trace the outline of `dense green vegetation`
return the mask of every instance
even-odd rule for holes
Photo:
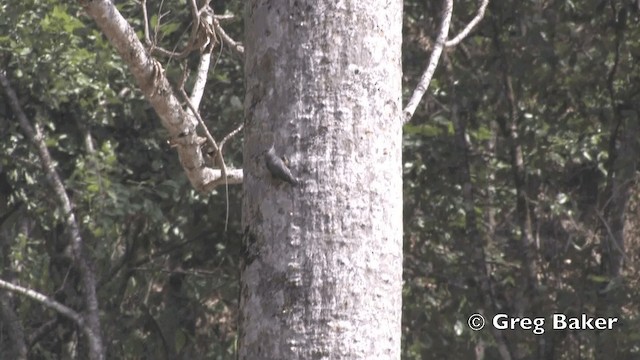
[[[498,348],[503,345],[514,359],[579,359],[640,357],[639,228],[636,177],[640,98],[640,10],[635,1],[605,1],[494,1],[479,27],[457,47],[446,49],[429,91],[404,134],[405,245],[403,355],[406,359],[471,358],[483,352],[487,359],[501,359]],[[155,114],[141,96],[125,67],[98,29],[77,5],[53,1],[7,1],[0,3],[0,71],[5,71],[31,123],[40,123],[60,175],[69,194],[96,269],[103,330],[110,358],[186,358],[229,359],[234,353],[240,250],[240,186],[229,186],[228,219],[224,187],[208,195],[193,191]],[[65,254],[65,225],[34,148],[20,129],[3,91],[0,95],[0,278],[40,291],[81,312],[79,276]],[[225,49],[219,48],[200,111],[213,134],[226,134],[242,120],[242,61]],[[11,307],[23,327],[31,358],[59,358],[78,342],[75,324],[25,297],[13,296]],[[472,332],[467,328],[467,316],[479,312],[535,317],[554,314],[618,316],[622,326],[609,331],[549,331],[537,336],[530,331]],[[404,67],[406,96],[410,94],[426,64],[439,24],[440,2],[405,1]],[[183,42],[189,27],[189,11],[183,2],[149,2],[151,25],[160,22],[158,42],[167,49]],[[238,15],[223,26],[236,39],[242,39],[241,3],[216,1],[215,12]],[[455,2],[453,35],[475,14],[476,1]],[[142,36],[141,8],[135,2],[125,1],[118,8]],[[230,140],[225,153],[227,164],[241,168],[241,137]],[[178,60],[159,57],[170,79],[176,82],[183,73]],[[0,326],[0,359],[11,342],[7,326]],[[623,249],[610,239],[620,230],[624,235]],[[615,256],[624,250],[623,265],[618,271]],[[186,63],[196,67],[196,57]]]

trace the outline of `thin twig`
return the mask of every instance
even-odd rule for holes
[[[232,131],[223,138],[220,144],[220,148],[219,153],[222,154],[223,148],[226,142],[232,137],[240,131],[242,130],[244,124],[240,124],[237,128]],[[227,200],[226,218],[225,221],[225,232],[227,229],[228,220],[229,214],[229,204],[228,181],[226,181],[226,175],[225,178],[225,184]],[[221,162],[225,162],[224,161],[221,157]]]
[[[195,107],[191,102],[185,90],[181,87],[180,92],[188,106],[191,111],[198,121],[198,122],[202,127],[210,146],[217,152],[219,151],[219,147],[210,133],[203,120]]]

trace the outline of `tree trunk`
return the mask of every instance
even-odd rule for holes
[[[637,155],[640,150],[638,135],[640,131],[640,123],[637,112],[631,110],[623,110],[619,115],[619,127],[616,133],[612,135],[614,139],[610,152],[612,159],[609,179],[605,193],[603,209],[604,216],[601,220],[600,229],[601,233],[603,270],[610,279],[604,288],[599,291],[596,308],[596,313],[600,316],[615,316],[623,311],[617,304],[624,303],[624,294],[620,289],[622,282],[621,275],[627,254],[625,242],[625,217],[631,189],[636,177],[637,161]],[[600,358],[610,357],[619,358],[622,350],[615,341],[615,336],[610,332],[597,332],[596,353]]]
[[[243,223],[245,250],[241,281],[239,359],[400,359],[402,266],[401,80],[401,43],[402,1],[348,1],[339,2],[307,0],[288,2],[253,0],[246,4],[245,122]],[[265,154],[272,144],[279,156],[287,155],[289,168],[298,181],[297,187],[275,178],[265,166]]]

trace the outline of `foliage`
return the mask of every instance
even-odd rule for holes
[[[609,358],[636,358],[640,350],[635,344],[639,319],[637,271],[637,191],[631,191],[631,202],[627,208],[625,236],[627,258],[622,284],[609,292],[605,287],[613,281],[603,270],[603,249],[607,241],[602,230],[610,200],[612,143],[620,144],[620,134],[615,131],[626,110],[638,117],[638,31],[639,9],[627,1],[578,2],[543,2],[491,2],[489,12],[479,27],[460,47],[447,51],[431,86],[431,94],[411,123],[405,127],[405,258],[404,357],[408,359],[438,358],[473,358],[481,348],[487,358],[499,358],[491,332],[471,332],[466,325],[467,316],[481,310],[502,312],[515,316],[549,316],[554,313],[620,316],[625,328],[607,332],[548,332],[543,336],[546,347],[540,347],[541,337],[525,331],[503,332],[519,358],[542,358],[596,358],[604,343],[616,344]],[[533,229],[538,288],[532,299],[521,299],[524,266],[522,262],[514,165],[507,131],[501,125],[509,122],[514,110],[517,115],[517,131],[524,158],[524,183]],[[467,139],[471,152],[468,162],[476,195],[475,207],[493,288],[495,310],[484,307],[477,273],[481,270],[469,260],[475,246],[465,220],[462,170],[468,165],[454,138],[453,108],[468,122]],[[406,7],[404,54],[406,89],[413,88],[438,25],[439,4],[408,1]],[[456,3],[456,15],[461,23],[472,16],[475,2]],[[512,84],[516,108],[509,107],[507,80]]]
[[[99,275],[99,293],[104,331],[111,358],[162,358],[166,356],[185,357],[229,358],[233,351],[237,294],[237,263],[239,248],[239,187],[229,187],[229,225],[225,232],[227,204],[224,193],[197,194],[187,181],[153,111],[135,89],[128,72],[101,33],[77,6],[56,2],[11,1],[2,4],[0,24],[0,58],[30,120],[42,124],[47,136],[46,141],[69,193]],[[7,138],[0,145],[1,196],[8,206],[2,208],[2,245],[0,249],[3,278],[15,272],[17,282],[45,293],[74,308],[79,302],[77,278],[63,250],[55,247],[66,232],[60,218],[35,152],[18,128],[7,105],[3,102],[0,108],[0,125]],[[237,125],[242,109],[231,105],[242,93],[240,63],[223,50],[209,81],[209,89],[203,100],[202,112],[216,138],[220,138]],[[40,305],[24,299],[15,298],[26,334],[41,333],[30,345],[30,356],[37,358],[60,358],[62,350],[74,341],[69,335],[76,328],[64,319],[54,317]],[[167,24],[179,24],[181,32],[188,26],[179,22],[190,17],[184,4],[167,4],[162,11],[170,14]],[[140,6],[131,1],[120,8],[137,29],[141,29]],[[240,166],[239,140],[229,142],[226,158],[229,164]],[[171,47],[180,39],[163,22],[161,26],[163,46]],[[162,63],[171,71],[180,71],[177,62]],[[231,32],[240,30],[237,22],[228,27]],[[4,357],[6,346],[0,345],[0,359]],[[0,344],[8,339],[0,333]]]

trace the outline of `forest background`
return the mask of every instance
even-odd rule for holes
[[[640,356],[640,213],[637,177],[640,125],[640,1],[491,1],[482,22],[459,45],[445,49],[427,94],[403,132],[404,239],[402,341],[402,359],[465,358],[566,359],[631,358]],[[40,124],[47,147],[69,197],[94,264],[105,345],[113,358],[161,358],[169,353],[178,358],[229,359],[236,350],[240,259],[242,255],[241,186],[230,184],[203,193],[192,187],[156,114],[138,89],[127,67],[79,5],[53,0],[0,2],[0,65],[30,122]],[[41,160],[21,126],[3,88],[0,97],[0,279],[42,292],[70,308],[80,309],[77,278],[61,240],[69,230],[42,169]],[[31,358],[55,358],[72,353],[80,335],[75,323],[47,307],[11,292],[0,292],[0,359],[16,352],[16,336],[21,336]],[[199,110],[212,133],[229,134],[242,123],[244,94],[242,59],[230,45],[214,49],[214,63]],[[531,331],[471,332],[466,318],[480,309],[529,317],[563,313],[620,317],[622,325],[610,331],[550,331],[536,337]],[[406,103],[430,56],[442,19],[441,2],[406,0],[403,17],[403,90]],[[181,2],[148,3],[148,19],[159,42],[168,46],[179,42],[189,28],[190,8]],[[242,39],[242,3],[237,1],[212,1],[214,12],[225,16],[222,26],[232,39]],[[142,38],[144,19],[139,2],[123,1],[116,6]],[[476,1],[458,1],[455,8],[451,29],[462,29],[479,9]],[[226,142],[225,160],[229,169],[242,167],[242,136],[240,132]],[[166,76],[177,83],[184,73],[178,60],[165,60]],[[195,58],[186,58],[187,67],[196,68]]]

